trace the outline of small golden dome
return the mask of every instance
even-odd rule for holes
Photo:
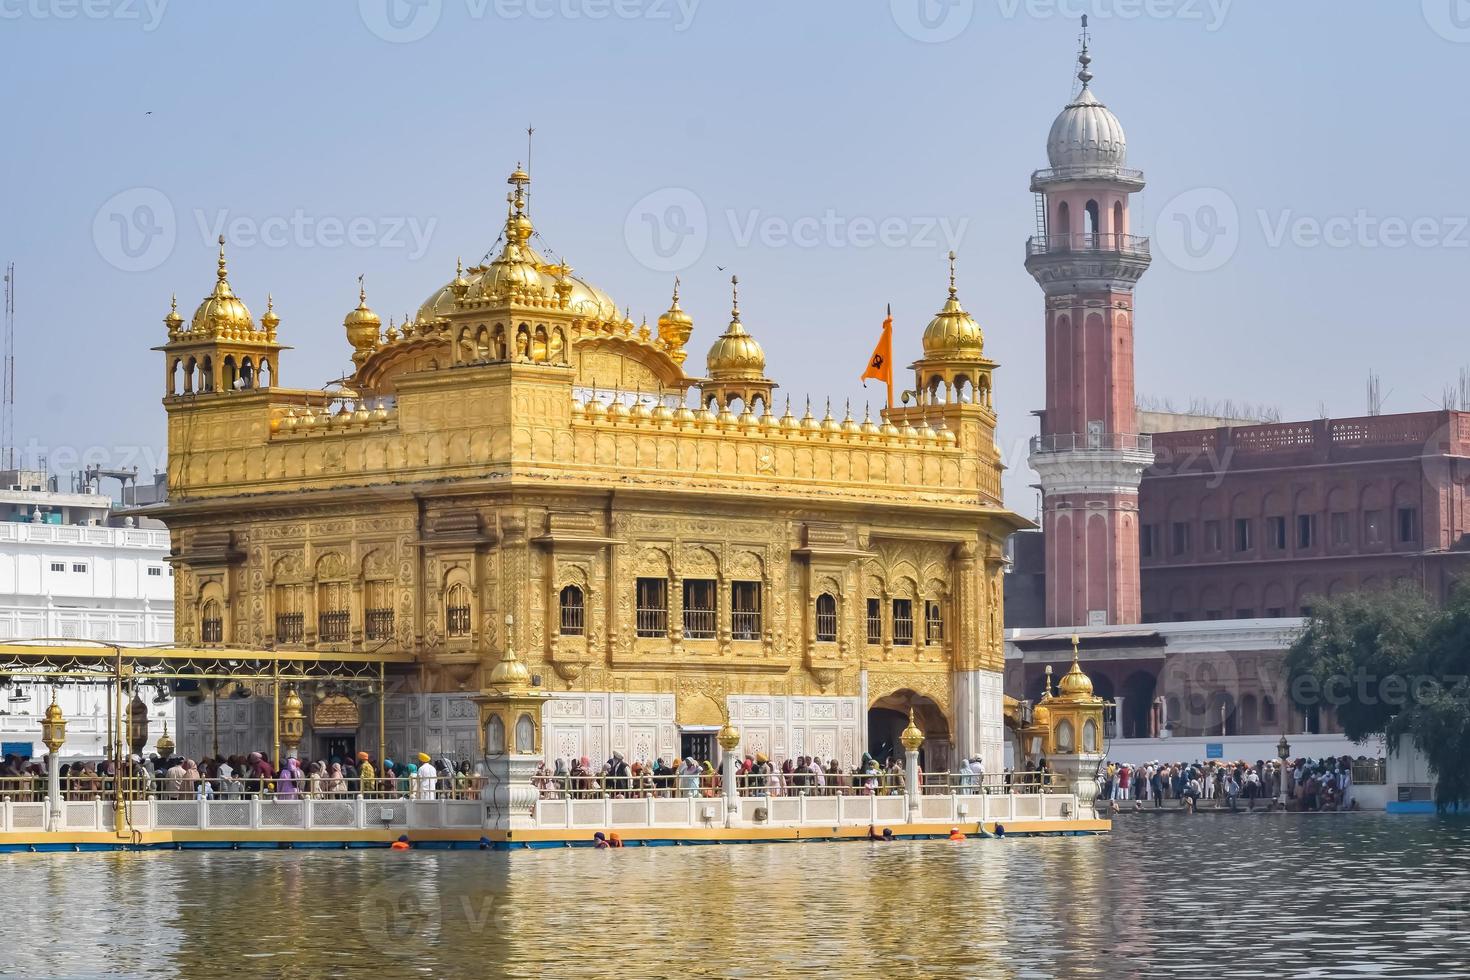
[[[1033,707],[1032,714],[1033,725],[1040,727],[1045,727],[1050,725],[1050,710],[1045,704],[1039,703]]]
[[[164,317],[164,322],[168,329],[170,337],[174,336],[182,326],[183,320],[177,309],[177,297],[176,294],[171,297],[171,307],[169,313]]]
[[[588,418],[598,418],[603,417],[607,414],[606,407],[601,399],[594,396],[587,401],[585,407],[585,413]]]
[[[233,292],[229,282],[224,250],[224,238],[221,234],[219,238],[219,253],[216,285],[211,294],[206,297],[194,313],[190,328],[192,332],[200,336],[224,336],[254,330],[254,323],[248,308]]]
[[[869,436],[881,434],[879,426],[872,420],[869,408],[865,405],[865,416],[860,428],[862,433]]]
[[[268,302],[267,309],[261,320],[261,326],[267,331],[268,335],[273,335],[280,323],[280,319],[278,315],[274,313],[273,304],[273,295],[268,294]]]
[[[1071,667],[1058,683],[1059,697],[1077,700],[1091,698],[1094,691],[1093,684],[1089,677],[1081,670],[1077,652],[1074,645],[1074,657]]]
[[[457,259],[456,266],[456,275],[449,285],[449,289],[456,299],[461,299],[468,293],[470,286],[469,281],[465,279],[463,272],[462,260]]]
[[[925,329],[922,341],[926,357],[976,358],[984,356],[983,334],[979,325],[963,308],[957,298],[954,267],[955,253],[951,252],[949,297],[944,306]]]
[[[53,700],[49,707],[45,711],[43,719],[44,723],[54,725],[65,720],[63,712],[53,694]]]
[[[679,306],[679,279],[675,278],[671,307],[657,320],[658,338],[666,344],[673,359],[681,365],[688,355],[683,349],[692,334],[694,324],[691,316]]]
[[[732,319],[726,330],[710,348],[707,358],[707,373],[710,379],[719,381],[764,380],[765,356],[759,343],[747,333],[740,320],[738,304],[738,277],[731,278],[733,296]]]
[[[531,674],[526,665],[517,659],[513,650],[508,642],[503,656],[490,673],[488,680],[489,686],[502,689],[525,687],[530,686]]]
[[[367,307],[365,301],[365,288],[360,282],[360,294],[358,306],[347,314],[343,321],[349,342],[358,354],[366,353],[376,348],[380,338],[381,321],[377,314]]]

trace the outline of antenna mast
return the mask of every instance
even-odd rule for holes
[[[14,469],[14,436],[13,427],[14,405],[14,305],[15,271],[14,263],[8,263],[4,274],[5,314],[3,349],[3,362],[0,366],[0,379],[3,383],[3,396],[0,400],[0,454],[5,469]]]

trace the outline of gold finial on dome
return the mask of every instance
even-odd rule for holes
[[[456,299],[463,299],[470,287],[470,283],[465,278],[463,272],[462,259],[457,257],[456,264],[456,276],[451,282],[449,288]]]
[[[280,322],[279,316],[274,312],[273,305],[273,294],[268,294],[268,300],[267,309],[262,317],[261,324],[266,330],[269,338],[273,338],[276,330]]]
[[[169,313],[164,317],[164,322],[168,330],[168,334],[171,340],[178,335],[183,323],[183,317],[178,313],[177,304],[177,296],[176,293],[171,296],[171,305]]]
[[[225,251],[225,238],[222,233],[218,238],[217,280],[221,282],[227,282],[228,275]]]
[[[949,268],[949,294],[951,298],[957,298],[956,275],[956,264],[957,254],[953,249],[948,252]]]
[[[684,348],[692,333],[694,324],[692,318],[679,306],[679,292],[680,280],[676,276],[674,283],[671,306],[657,321],[659,339],[665,342],[668,347],[671,358],[678,364],[682,365],[687,358],[687,352]]]
[[[347,337],[354,350],[352,357],[354,363],[360,365],[379,344],[381,321],[377,314],[366,306],[364,276],[359,276],[359,305],[348,313],[344,320]]]

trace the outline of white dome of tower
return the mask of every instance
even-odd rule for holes
[[[1088,171],[1114,172],[1126,165],[1126,138],[1120,121],[1089,89],[1093,76],[1089,69],[1091,59],[1085,42],[1079,57],[1080,69],[1077,76],[1082,82],[1082,89],[1076,98],[1062,110],[1051,127],[1047,148],[1050,167]]]

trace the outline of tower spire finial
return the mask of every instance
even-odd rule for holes
[[[361,274],[357,277],[359,284],[359,293],[360,305],[365,305],[365,274]]]
[[[738,276],[733,274],[731,278],[732,292],[732,321],[739,321],[740,318],[738,300]]]
[[[678,305],[679,295],[680,279],[676,274],[674,281],[672,300],[674,305]]]
[[[957,298],[956,277],[956,263],[957,255],[954,250],[950,250],[948,254],[949,266],[949,294],[952,299]]]
[[[1094,76],[1089,69],[1092,59],[1089,52],[1090,35],[1088,28],[1088,16],[1084,14],[1081,19],[1082,30],[1081,35],[1081,49],[1078,57],[1079,69],[1077,76],[1082,83],[1083,90],[1087,88]]]
[[[217,279],[221,282],[227,281],[227,269],[225,253],[225,238],[222,233],[218,238],[219,251],[217,269]]]

